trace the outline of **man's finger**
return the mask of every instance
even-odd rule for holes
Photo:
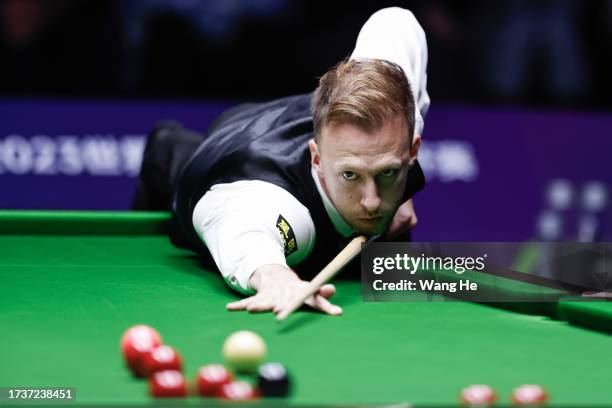
[[[330,315],[338,316],[342,314],[342,308],[329,302],[327,299],[320,295],[316,295],[309,298],[306,302],[306,304],[314,308]]]
[[[415,227],[416,226],[418,222],[418,217],[417,219],[416,214],[411,214],[408,220],[408,224],[411,229]]]
[[[272,310],[274,306],[274,302],[270,300],[262,299],[255,299],[247,305],[246,310],[251,313],[255,313],[264,312]]]
[[[228,310],[234,311],[241,310],[245,310],[252,298],[253,297],[248,297],[250,298],[245,298],[238,301],[228,303],[226,306],[227,311]]]
[[[391,239],[398,235],[411,229],[415,227],[418,221],[416,215],[413,208],[411,204],[407,207],[403,208],[403,206],[407,206],[408,202],[398,209],[398,210],[394,216],[389,227],[386,237]]]
[[[403,225],[401,221],[399,221],[397,217],[394,217],[388,230],[386,234],[385,234],[387,238],[391,239],[398,235],[401,231]]]
[[[328,299],[334,296],[336,292],[336,287],[332,284],[325,284],[319,289],[318,294],[327,299]]]

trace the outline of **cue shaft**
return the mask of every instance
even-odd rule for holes
[[[362,245],[367,239],[363,236],[358,236],[351,241],[339,254],[312,279],[304,290],[304,292],[285,308],[280,311],[277,316],[277,320],[282,321],[303,304],[307,299],[313,295],[326,283],[330,280],[349,262],[360,253]]]

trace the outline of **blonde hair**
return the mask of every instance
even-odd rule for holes
[[[368,131],[379,129],[389,117],[395,114],[401,114],[406,120],[409,132],[408,136],[411,140],[415,125],[415,106],[410,86],[402,68],[397,64],[384,60],[371,59],[355,60],[346,59],[335,66],[319,79],[319,85],[313,95],[311,106],[314,124],[315,138],[318,143],[322,127],[343,124],[351,124]]]

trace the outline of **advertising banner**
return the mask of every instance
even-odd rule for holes
[[[419,159],[427,179],[427,186],[414,200],[419,222],[412,237],[422,241],[521,241],[529,239],[544,241],[568,240],[589,242],[611,240],[609,200],[612,176],[609,158],[612,151],[612,115],[600,113],[550,112],[466,107],[433,106],[427,118]],[[197,131],[204,131],[216,116],[235,103],[229,102],[43,101],[0,101],[0,209],[79,209],[128,210],[139,170],[146,134],[161,120],[171,119]]]

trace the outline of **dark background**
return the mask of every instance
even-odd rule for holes
[[[549,107],[595,110],[607,110],[611,108],[612,0],[539,0],[463,1],[425,0],[421,1],[223,0],[0,0],[0,98],[58,97],[63,98],[260,99],[311,91],[319,75],[351,52],[359,29],[372,12],[385,6],[397,5],[411,9],[426,31],[429,49],[429,90],[434,103],[455,103]]]

